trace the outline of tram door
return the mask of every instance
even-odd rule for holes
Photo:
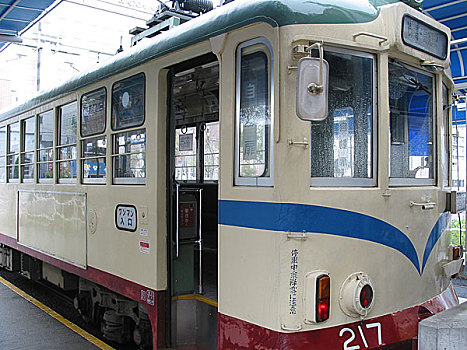
[[[169,118],[168,137],[170,144],[170,159],[168,163],[169,233],[168,241],[170,254],[169,265],[170,306],[169,311],[169,339],[173,348],[194,349],[217,349],[217,287],[218,217],[219,143],[219,69],[218,62],[214,55],[207,55],[196,59],[171,67],[168,80],[169,96]]]

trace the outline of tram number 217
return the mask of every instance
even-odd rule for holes
[[[365,348],[369,348],[367,339],[374,339],[373,336],[377,335],[377,339],[378,345],[383,345],[382,338],[382,330],[381,323],[370,323],[363,325],[357,325],[359,336],[362,341]],[[343,350],[357,350],[361,348],[360,345],[352,345],[356,337],[356,333],[353,329],[349,328],[342,328],[339,332],[339,337],[347,337],[343,344]],[[372,335],[368,334],[370,329],[375,329],[371,334]],[[375,330],[375,334],[372,334]],[[367,336],[364,336],[366,332]]]

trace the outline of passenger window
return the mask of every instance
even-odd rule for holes
[[[325,49],[325,58],[329,64],[329,102],[328,117],[320,122],[311,122],[311,186],[372,186],[376,185],[374,160],[376,111],[375,101],[376,81],[376,69],[374,55],[359,53],[346,50],[337,50]]]
[[[113,164],[113,178],[115,184],[144,184],[146,175],[146,164],[145,160],[146,144],[146,129],[140,129],[117,133],[113,135],[113,150],[112,154]],[[122,80],[114,84],[112,90],[112,130],[118,130],[133,127],[140,126],[144,123],[145,117],[145,75],[142,73],[132,77]]]
[[[20,126],[19,122],[18,122],[8,125],[8,140],[7,163],[7,178],[9,182],[17,182],[19,179],[19,163],[20,141]]]
[[[77,139],[77,103],[74,102],[67,105],[60,107],[59,114],[59,129],[57,155],[59,182],[69,182],[70,179],[76,179],[77,173],[77,145],[76,147]]]
[[[81,136],[86,137],[96,135],[104,132],[106,127],[106,88],[101,88],[101,89],[94,91],[82,96],[81,101]]]
[[[82,159],[83,167],[82,171],[83,175],[83,183],[105,183],[107,173],[106,162],[107,140],[106,136],[98,136],[100,137],[89,138],[81,141],[82,143]]]
[[[389,65],[390,126],[391,132],[390,163],[390,184],[395,186],[408,185],[435,185],[435,162],[433,150],[436,149],[435,144],[433,118],[434,81],[432,76],[394,60]]]
[[[35,179],[34,169],[36,144],[35,143],[36,118],[34,117],[22,121],[22,125],[23,141],[21,157],[21,165],[22,175],[23,181],[27,182],[31,182]]]
[[[127,128],[140,126],[144,123],[145,113],[145,75],[142,73],[135,76],[125,79],[114,84],[112,90],[112,130],[119,130]]]
[[[273,82],[273,68],[272,51],[269,44],[265,40],[259,39],[240,45],[237,51],[237,88],[236,125],[235,152],[235,185],[256,185],[273,186],[272,158],[273,122],[272,100]]]
[[[128,183],[133,184],[144,184],[146,175],[146,164],[145,160],[146,156],[146,129],[140,129],[131,131],[119,133],[113,135],[113,143],[114,147],[112,157],[113,157],[114,171],[113,175],[115,184],[124,184]]]
[[[197,139],[196,131],[196,127],[185,127],[176,129],[175,144],[175,180],[196,181],[197,179],[197,160],[196,137]]]
[[[217,181],[219,177],[219,122],[205,123],[204,138],[204,181]]]
[[[38,172],[39,182],[50,182],[53,178],[53,135],[54,115],[54,111],[49,111],[39,115],[38,136],[38,152],[37,156],[38,160],[37,167],[38,165]]]
[[[105,132],[106,126],[106,89],[102,88],[91,92],[82,96],[81,101],[81,136],[86,138],[81,141],[82,169],[82,183],[100,183],[102,184],[106,182],[107,168],[106,160],[107,144],[107,137],[103,135],[101,136],[94,136]]]
[[[0,182],[5,182],[6,176],[6,164],[5,160],[6,150],[6,128],[1,126],[0,131]]]
[[[197,149],[196,142],[197,136],[196,131],[197,127],[184,127],[176,129],[175,144],[175,179],[178,181],[197,181]],[[200,131],[203,135],[203,153],[204,161],[200,164],[204,169],[204,174],[203,181],[218,181],[219,177],[218,168],[219,170],[219,122],[212,122],[208,123],[202,123],[200,127]]]

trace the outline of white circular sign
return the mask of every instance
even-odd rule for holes
[[[124,108],[127,108],[129,105],[130,100],[130,96],[128,92],[124,92],[122,96],[122,104]]]

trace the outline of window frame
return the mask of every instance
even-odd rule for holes
[[[204,130],[202,131],[203,135],[203,145],[201,146],[203,149],[203,156],[202,165],[203,163],[202,172],[203,172],[202,179],[204,183],[218,183],[220,178],[220,120],[216,120],[218,121],[205,122]],[[218,153],[208,153],[209,156],[213,156],[215,160],[217,154],[217,164],[211,165],[206,165],[206,148],[205,150],[206,144],[206,132],[208,125],[213,125],[217,124],[219,140],[217,145],[218,149]],[[217,168],[217,179],[206,179],[206,168]]]
[[[110,98],[111,104],[110,122],[111,130],[114,132],[119,132],[125,130],[129,130],[142,127],[145,123],[146,117],[146,94],[147,92],[146,75],[144,72],[140,72],[127,77],[114,82],[111,89],[112,89]],[[114,106],[114,88],[116,84],[124,82],[128,80],[136,78],[136,77],[141,76],[143,77],[143,117],[141,123],[128,126],[118,127],[114,126],[114,118],[113,114]]]
[[[389,151],[388,155],[389,159],[388,165],[389,173],[389,180],[388,185],[395,188],[400,187],[419,187],[436,186],[438,179],[438,141],[437,127],[438,123],[437,116],[438,115],[437,110],[438,107],[437,102],[437,75],[431,72],[412,65],[405,62],[400,62],[408,69],[432,78],[432,129],[431,131],[433,136],[432,145],[432,150],[433,178],[421,178],[399,177],[391,177],[391,148],[392,146],[390,129],[389,132]],[[388,96],[389,129],[391,124],[391,113],[389,95]],[[387,66],[388,76],[388,94],[389,92],[389,83],[390,79],[389,74],[389,64],[391,63],[390,59]]]
[[[4,142],[2,145],[0,142],[0,158],[3,158],[5,164],[1,165],[0,163],[0,169],[3,169],[4,173],[4,175],[3,180],[1,177],[0,179],[0,183],[6,183],[7,174],[6,176],[7,168],[6,162],[7,146],[7,125],[0,125],[0,130],[3,129],[4,131]]]
[[[181,182],[194,184],[199,182],[203,182],[204,178],[201,177],[200,165],[200,156],[198,146],[199,132],[199,128],[197,123],[177,127],[175,128],[174,141],[174,176],[175,180]],[[177,155],[177,135],[179,140],[181,134],[186,135],[190,129],[193,129],[193,134],[194,136],[192,140],[193,148],[192,150],[193,154],[189,154]],[[185,179],[177,178],[177,169],[182,169],[184,168],[188,169],[193,168],[195,169],[195,179]],[[195,166],[177,167],[177,158],[185,158],[187,157],[193,157],[195,161]],[[186,128],[186,132],[187,133],[183,134],[182,129]],[[178,130],[180,130],[180,134],[176,135]],[[187,152],[185,151],[179,151],[180,152]]]
[[[102,86],[93,90],[83,93],[80,98],[79,113],[79,135],[77,147],[79,162],[78,166],[81,172],[80,177],[80,184],[88,184],[103,185],[107,184],[107,179],[109,175],[108,153],[109,145],[109,138],[107,134],[107,117],[109,101],[108,100],[109,96],[107,86]],[[102,90],[104,97],[104,111],[103,130],[93,133],[84,135],[83,130],[84,121],[83,116],[83,99],[87,96],[101,92]],[[84,168],[86,162],[93,159],[104,159],[106,168],[106,173],[104,178],[90,178],[84,177],[85,173]],[[84,147],[88,141],[95,139],[105,139],[106,145],[105,156],[85,157]]]
[[[235,64],[236,70],[235,85],[235,127],[234,150],[234,186],[274,187],[274,148],[275,144],[274,140],[275,118],[275,102],[274,51],[269,41],[264,37],[259,37],[242,43],[237,46],[235,56],[236,60]],[[268,62],[269,94],[270,125],[269,126],[269,145],[268,156],[269,176],[244,177],[240,176],[240,110],[241,96],[242,50],[251,46],[259,45],[258,44],[264,45],[269,51]]]
[[[7,138],[6,161],[6,183],[20,183],[21,176],[20,172],[21,166],[21,159],[20,161],[21,153],[21,121],[17,120],[8,124],[6,130],[7,134]],[[11,152],[10,148],[11,144],[11,139],[10,137],[11,127],[16,124],[18,125],[18,148],[17,152]],[[16,166],[17,170],[17,178],[10,178],[10,169],[14,169]],[[17,165],[10,165],[9,158],[14,156],[18,157]]]
[[[36,183],[36,177],[37,171],[36,167],[37,147],[37,118],[36,114],[21,120],[21,134],[20,157],[20,167],[21,181],[25,183]],[[34,123],[34,145],[32,150],[26,150],[26,122],[33,119]],[[33,165],[32,170],[33,168],[33,178],[24,178],[24,170],[25,166],[29,165]],[[31,163],[25,163],[24,158],[27,154],[31,154],[32,153],[34,157],[34,161]]]
[[[54,162],[56,163],[56,176],[58,184],[72,184],[77,183],[78,176],[78,168],[79,166],[78,161],[79,157],[78,150],[78,113],[79,115],[78,106],[79,106],[78,101],[75,100],[61,105],[57,108],[57,122],[56,143],[55,147],[56,151],[55,158]],[[71,143],[61,144],[62,130],[62,113],[63,108],[71,106],[71,105],[75,104],[76,120],[75,143]],[[60,178],[60,165],[63,163],[70,163],[70,167],[73,160],[76,164],[76,176],[72,177]],[[63,149],[75,146],[76,158],[72,158],[60,159],[60,152]]]
[[[452,180],[451,167],[450,165],[452,157],[452,138],[451,136],[452,122],[450,122],[452,119],[452,108],[450,107],[452,102],[451,92],[447,84],[443,81],[441,81],[441,98],[443,109],[442,117],[440,125],[440,134],[441,138],[439,144],[441,147],[441,153],[439,161],[440,161],[442,180],[441,178],[440,184],[442,188],[449,188]],[[446,152],[442,152],[444,147],[446,148]],[[446,156],[443,160],[443,153]]]
[[[85,93],[83,93],[80,99],[79,110],[80,117],[79,118],[80,125],[79,129],[79,134],[80,138],[85,139],[100,135],[105,134],[107,129],[107,111],[108,103],[107,99],[108,97],[107,92],[107,88],[104,86]],[[104,99],[105,103],[104,108],[104,126],[103,131],[98,131],[100,132],[84,135],[83,132],[83,125],[85,124],[83,118],[83,98],[89,95],[98,93],[101,89],[102,91],[103,89],[105,98]]]
[[[117,185],[145,185],[147,177],[147,128],[139,126],[139,127],[132,128],[121,130],[112,134],[111,137],[111,154],[112,180],[112,184]],[[115,165],[117,157],[122,156],[130,156],[134,154],[144,154],[145,163],[144,161],[145,177],[116,177],[116,165]],[[119,155],[117,148],[117,139],[118,135],[123,134],[134,132],[138,132],[139,131],[144,131],[145,138],[144,145],[145,143],[144,152],[126,152]]]
[[[372,170],[371,177],[367,178],[356,178],[344,177],[340,178],[332,177],[312,177],[310,172],[310,187],[377,187],[378,165],[378,132],[379,132],[378,117],[378,56],[375,54],[367,52],[330,46],[325,46],[324,51],[351,55],[359,57],[368,58],[372,59],[373,65],[372,69],[373,83],[372,89],[373,97],[372,110],[373,108],[372,121],[372,142],[371,140],[372,152],[371,158],[372,164]],[[310,170],[311,170],[312,145],[310,146]],[[311,128],[312,124],[310,122],[310,145],[311,143]]]
[[[110,113],[110,127],[112,132],[107,142],[111,142],[110,158],[111,164],[111,176],[113,185],[145,185],[147,177],[147,129],[145,125],[146,118],[147,88],[146,74],[143,72],[139,72],[114,82],[112,85],[110,97],[111,104]],[[114,106],[114,88],[116,84],[138,77],[139,76],[143,77],[143,118],[139,124],[121,127],[114,127],[114,118],[113,114]],[[133,154],[144,154],[145,177],[116,177],[116,159],[120,156],[130,156]],[[136,132],[144,130],[145,138],[144,144],[145,142],[144,152],[132,152],[119,154],[117,148],[117,135],[132,132]],[[106,163],[107,175],[109,174],[108,167]]]
[[[84,138],[80,140],[80,152],[81,158],[80,156],[81,178],[81,184],[106,184],[109,172],[108,170],[109,168],[107,162],[108,149],[109,141],[107,136],[104,132],[90,137]],[[84,177],[84,168],[85,162],[89,160],[93,160],[94,159],[104,159],[106,168],[106,176],[103,178],[88,178]],[[106,145],[105,152],[105,156],[100,156],[86,157],[83,150],[85,145],[88,141],[93,139],[105,139]]]
[[[38,114],[36,122],[36,146],[37,144],[36,151],[36,166],[37,178],[39,183],[54,183],[55,171],[54,169],[55,165],[54,158],[56,142],[55,141],[55,116],[56,112],[55,109],[50,109]],[[45,148],[41,148],[39,139],[41,134],[40,129],[40,117],[50,113],[52,116],[52,146]],[[50,178],[44,177],[40,177],[40,164],[48,164],[52,164],[52,177]],[[41,161],[39,156],[41,151],[52,151],[52,156],[50,161]]]

